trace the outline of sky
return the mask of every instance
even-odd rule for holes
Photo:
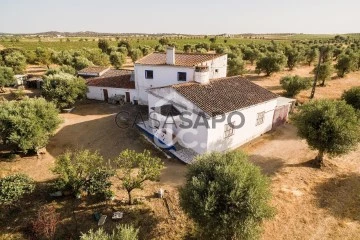
[[[360,0],[354,0],[229,0],[126,0],[33,0],[0,0],[0,32],[11,33],[35,33],[47,31],[65,31],[69,32],[86,31],[92,31],[110,33],[172,33],[195,34],[246,33],[360,33]]]

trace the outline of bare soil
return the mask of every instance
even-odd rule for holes
[[[0,159],[0,177],[13,173],[24,172],[34,178],[38,184],[36,192],[22,201],[20,206],[9,212],[0,215],[0,239],[23,239],[29,237],[28,223],[34,217],[36,210],[43,204],[54,204],[62,218],[57,235],[61,239],[70,239],[91,228],[98,229],[92,215],[95,211],[110,215],[115,210],[125,211],[125,218],[118,223],[131,223],[140,228],[140,239],[186,239],[193,230],[193,225],[180,209],[177,190],[184,182],[187,166],[174,159],[168,158],[140,135],[138,130],[133,128],[121,129],[115,125],[115,116],[121,109],[133,113],[146,110],[128,105],[122,107],[94,101],[85,101],[77,106],[72,113],[62,115],[64,122],[48,145],[46,154],[39,159],[30,156],[12,160]],[[264,222],[262,239],[360,239],[360,147],[355,151],[343,156],[332,159],[327,158],[325,167],[321,169],[314,168],[311,161],[316,156],[316,152],[308,148],[306,142],[297,137],[295,127],[288,123],[276,130],[264,135],[240,148],[248,153],[251,160],[271,179],[272,203],[276,210],[276,216],[272,219]],[[142,203],[130,207],[125,204],[127,197],[126,193],[120,189],[118,180],[114,178],[114,189],[116,193],[116,201],[107,203],[84,197],[81,201],[68,197],[53,199],[48,196],[49,190],[47,184],[55,178],[50,169],[54,163],[54,158],[67,149],[86,148],[99,151],[107,159],[115,158],[123,149],[129,148],[138,151],[148,149],[155,155],[162,158],[165,164],[165,168],[161,176],[160,182],[152,183],[148,182],[143,190],[136,190],[133,196],[142,198]],[[339,98],[344,90],[356,85],[360,85],[360,75],[358,71],[342,79],[329,80],[326,87],[317,88],[316,98]],[[282,75],[293,74],[307,75],[311,72],[311,67],[302,67],[290,72],[283,72],[267,77],[250,74],[246,75],[256,83],[276,93],[282,93],[278,83]],[[170,212],[164,200],[155,197],[154,193],[160,188],[166,189]],[[303,91],[297,98],[301,101],[308,101],[309,91]],[[109,232],[117,223],[108,219],[104,227]],[[76,214],[77,225],[73,217],[73,208]]]

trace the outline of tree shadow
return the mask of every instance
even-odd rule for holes
[[[328,179],[329,180],[319,185],[315,188],[317,200],[317,203],[320,207],[325,209],[329,212],[334,216],[338,218],[346,219],[350,219],[356,221],[360,221],[360,180],[360,175],[354,173],[347,175],[343,175]]]
[[[266,157],[259,155],[250,155],[249,158],[249,160],[259,167],[261,168],[262,173],[269,176],[273,175],[283,168],[284,166],[284,160],[277,158]]]
[[[305,167],[310,168],[319,169],[319,168],[315,160],[316,159],[310,159],[310,160],[303,162],[292,164],[287,164],[286,167]]]
[[[251,81],[257,82],[255,81],[261,81],[267,78],[269,76],[263,75],[244,75],[245,78]]]

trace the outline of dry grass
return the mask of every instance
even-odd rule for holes
[[[62,239],[70,239],[91,228],[98,228],[91,214],[98,210],[109,215],[114,209],[124,211],[126,216],[120,223],[131,223],[140,228],[141,239],[184,239],[193,231],[192,224],[180,209],[177,188],[183,184],[186,166],[173,159],[168,159],[141,137],[136,129],[122,130],[116,127],[114,120],[116,113],[123,108],[98,102],[87,101],[79,105],[72,114],[62,114],[64,122],[48,145],[46,154],[40,159],[26,157],[9,162],[0,159],[0,176],[18,172],[26,173],[35,179],[39,186],[34,194],[22,202],[21,206],[8,215],[0,215],[0,239],[22,239],[27,237],[26,227],[38,208],[45,204],[54,204],[60,213],[62,221],[57,234]],[[265,222],[262,239],[358,239],[360,235],[360,148],[353,152],[344,156],[326,160],[327,164],[323,169],[314,169],[310,161],[316,156],[316,152],[309,149],[305,141],[296,137],[296,129],[289,123],[275,131],[265,135],[240,148],[247,152],[251,160],[260,167],[271,179],[272,204],[278,212],[274,218]],[[81,201],[75,201],[70,197],[55,199],[48,197],[48,188],[46,184],[52,181],[54,176],[49,169],[53,166],[55,157],[60,154],[67,148],[73,149],[83,147],[99,151],[106,159],[116,157],[122,149],[129,148],[139,151],[147,148],[165,161],[165,168],[158,183],[146,183],[145,190],[136,190],[133,196],[146,198],[142,204],[129,207],[121,202],[126,199],[126,193],[118,188],[119,184],[114,178],[114,188],[117,200],[110,204],[85,198]],[[339,98],[343,90],[355,85],[360,85],[359,73],[351,73],[346,78],[329,81],[326,87],[318,88],[316,98]],[[249,75],[256,83],[278,93],[280,92],[279,79],[288,73],[305,75],[312,71],[308,66],[289,72],[282,72],[269,77],[258,77],[254,74]],[[163,200],[154,197],[154,193],[160,188],[166,188],[176,219],[171,217]],[[108,220],[105,225],[105,229],[110,231],[117,223]],[[77,228],[72,216],[74,203],[78,224]],[[301,92],[299,99],[306,99],[308,92]],[[125,105],[124,109],[135,111],[130,107]]]

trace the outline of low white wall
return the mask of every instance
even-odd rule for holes
[[[137,99],[137,93],[135,89],[130,89],[116,88],[98,87],[92,86],[88,86],[87,97],[89,99],[105,101],[104,96],[103,89],[107,89],[109,98],[114,96],[115,95],[124,95],[125,97],[126,92],[129,92],[130,94],[130,100],[133,104],[133,100],[136,99]]]
[[[219,122],[214,123],[216,127],[208,130],[208,134],[212,138],[208,138],[207,147],[208,152],[218,151],[222,152],[227,150],[234,149],[267,132],[271,130],[272,126],[274,111],[276,107],[277,101],[276,99],[244,109],[237,110],[244,115],[245,119],[245,123],[242,127],[238,129],[234,129],[234,134],[226,139],[225,136],[225,126],[228,122],[226,120],[219,123]],[[258,113],[262,113],[260,112],[265,112],[264,122],[260,125],[256,125]],[[235,115],[231,120],[234,121],[234,125],[240,125],[241,119]],[[230,114],[226,114],[226,118],[228,118]],[[213,118],[211,122],[215,121]]]

